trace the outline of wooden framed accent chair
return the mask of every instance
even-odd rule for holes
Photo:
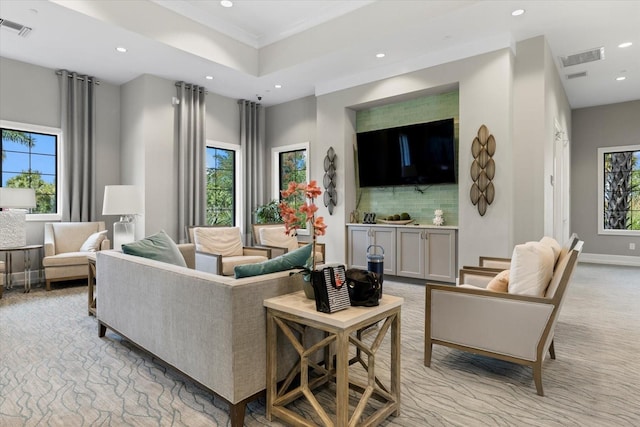
[[[252,228],[254,245],[261,247],[266,247],[272,250],[272,257],[278,256],[306,245],[311,242],[299,241],[296,234],[286,233],[284,224],[278,223],[273,223],[269,224],[252,224]],[[317,264],[325,262],[325,245],[316,241],[315,259]]]
[[[88,277],[88,264],[87,255],[95,251],[110,249],[110,240],[108,240],[104,221],[96,222],[67,222],[45,223],[44,228],[44,256],[42,263],[44,270],[47,291],[51,290],[51,282],[80,279]]]
[[[537,393],[543,397],[542,376],[542,365],[547,352],[555,359],[554,332],[560,310],[583,244],[577,237],[570,250],[558,252],[557,258],[551,248],[540,242],[529,242],[515,247],[511,260],[507,288],[504,292],[490,290],[490,282],[502,280],[496,271],[477,269],[461,269],[459,279],[460,286],[426,284],[424,365],[431,366],[433,344],[441,345],[531,367]]]
[[[243,246],[240,227],[208,226],[189,226],[186,231],[191,243],[195,243],[195,266],[197,270],[220,275],[230,276],[234,275],[234,266],[239,265],[257,263],[265,261],[271,257],[271,249],[264,247]]]

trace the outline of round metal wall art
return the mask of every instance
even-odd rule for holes
[[[479,129],[477,135],[474,139],[471,146],[471,151],[474,158],[470,170],[470,174],[473,181],[470,191],[470,199],[474,206],[477,205],[479,214],[483,217],[486,212],[487,208],[493,201],[495,196],[495,189],[492,181],[495,175],[495,162],[493,156],[496,150],[496,143],[495,139],[486,126],[482,125]]]
[[[332,146],[327,150],[327,154],[324,159],[324,168],[325,174],[323,178],[323,184],[325,188],[325,192],[323,198],[325,207],[327,207],[330,215],[333,213],[333,209],[337,203],[336,178],[336,170],[335,165],[336,155]]]

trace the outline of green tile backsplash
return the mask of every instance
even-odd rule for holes
[[[458,225],[458,184],[440,184],[425,186],[402,186],[358,189],[360,220],[365,212],[375,212],[378,219],[383,219],[389,215],[405,212],[409,213],[416,223],[425,224],[432,224],[435,209],[441,209],[444,213],[445,225]],[[398,103],[391,104],[356,112],[356,126],[357,132],[361,132],[450,118],[454,117],[454,126],[456,149],[457,155],[459,140],[459,92],[455,91],[442,94],[418,98]]]

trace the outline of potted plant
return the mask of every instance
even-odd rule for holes
[[[259,206],[255,211],[255,223],[259,224],[278,223],[282,223],[283,221],[280,215],[279,204],[278,200],[272,200],[266,204]]]

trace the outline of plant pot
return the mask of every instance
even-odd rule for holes
[[[315,294],[313,286],[311,282],[309,281],[304,281],[303,279],[303,289],[306,297],[309,299],[315,300]]]

